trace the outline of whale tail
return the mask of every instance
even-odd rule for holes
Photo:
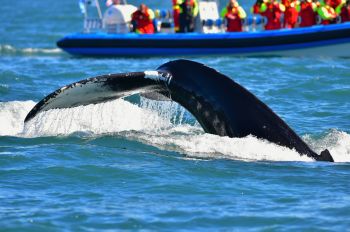
[[[334,161],[328,150],[324,151],[319,155],[312,151],[306,143],[277,115],[264,103],[253,94],[230,78],[209,67],[197,62],[186,60],[176,60],[164,64],[152,71],[112,74],[95,77],[76,82],[58,89],[41,100],[28,114],[25,119],[25,123],[35,117],[38,113],[52,109],[69,108],[84,105],[95,104],[129,96],[135,94],[140,94],[148,98],[158,100],[171,100],[177,102],[190,112],[197,120],[205,132],[221,136],[236,137],[243,137],[252,135],[295,150],[299,153],[320,161]]]
[[[321,152],[317,159],[317,161],[323,161],[334,162],[334,160],[328,149],[325,149],[325,150]]]

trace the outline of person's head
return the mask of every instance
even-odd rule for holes
[[[113,4],[116,5],[120,4],[120,0],[112,0]]]
[[[140,4],[139,10],[143,13],[146,13],[148,8],[147,7],[145,4]]]
[[[237,4],[237,0],[230,0],[228,5],[231,7],[232,7]]]

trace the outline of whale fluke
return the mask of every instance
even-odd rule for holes
[[[68,108],[82,105],[95,104],[139,93],[147,97],[161,99],[160,95],[177,102],[193,114],[203,128],[205,132],[221,136],[242,137],[252,135],[295,150],[301,155],[305,155],[319,161],[334,161],[328,150],[322,152],[318,155],[279,117],[265,104],[243,87],[228,77],[203,64],[187,60],[175,60],[162,65],[155,71],[138,72],[104,75],[84,80],[62,87],[41,100],[27,115],[25,122],[33,118],[40,112],[57,108]]]

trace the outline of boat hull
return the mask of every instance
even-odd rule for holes
[[[224,33],[216,34],[199,34],[195,33],[183,34],[153,34],[149,35],[129,34],[110,34],[104,33],[86,34],[80,33],[69,35],[58,41],[57,46],[69,53],[75,55],[98,56],[138,56],[183,55],[197,55],[224,54],[256,56],[262,55],[315,56],[334,56],[349,57],[350,39],[350,23],[341,24],[322,26],[324,25],[305,28],[299,28],[290,30],[286,29],[281,30],[257,32]]]

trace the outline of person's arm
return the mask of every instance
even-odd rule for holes
[[[238,8],[238,14],[240,19],[245,19],[247,15],[246,14],[246,13],[242,7],[240,5]]]
[[[265,4],[264,2],[260,5],[259,9],[259,13],[262,13],[266,12],[267,8],[266,2]]]
[[[155,17],[155,15],[153,11],[154,10],[148,9],[148,11],[147,11],[149,19],[153,20]]]
[[[343,2],[337,6],[335,10],[336,14],[338,14],[338,16],[341,12],[341,11],[345,4],[345,1],[341,1]]]
[[[199,12],[199,8],[197,0],[194,0],[193,12],[193,16],[196,17],[197,16]]]
[[[228,12],[227,7],[226,7],[224,8],[223,8],[220,15],[222,19],[223,17],[223,20],[226,16]]]
[[[325,20],[329,20],[335,18],[335,11],[334,14],[330,13],[326,8],[327,7],[323,6],[317,9],[319,10],[317,12],[321,18],[321,19]],[[333,11],[335,10],[332,7]]]
[[[278,4],[278,8],[281,12],[285,12],[286,8],[283,4],[279,3],[276,4]]]

